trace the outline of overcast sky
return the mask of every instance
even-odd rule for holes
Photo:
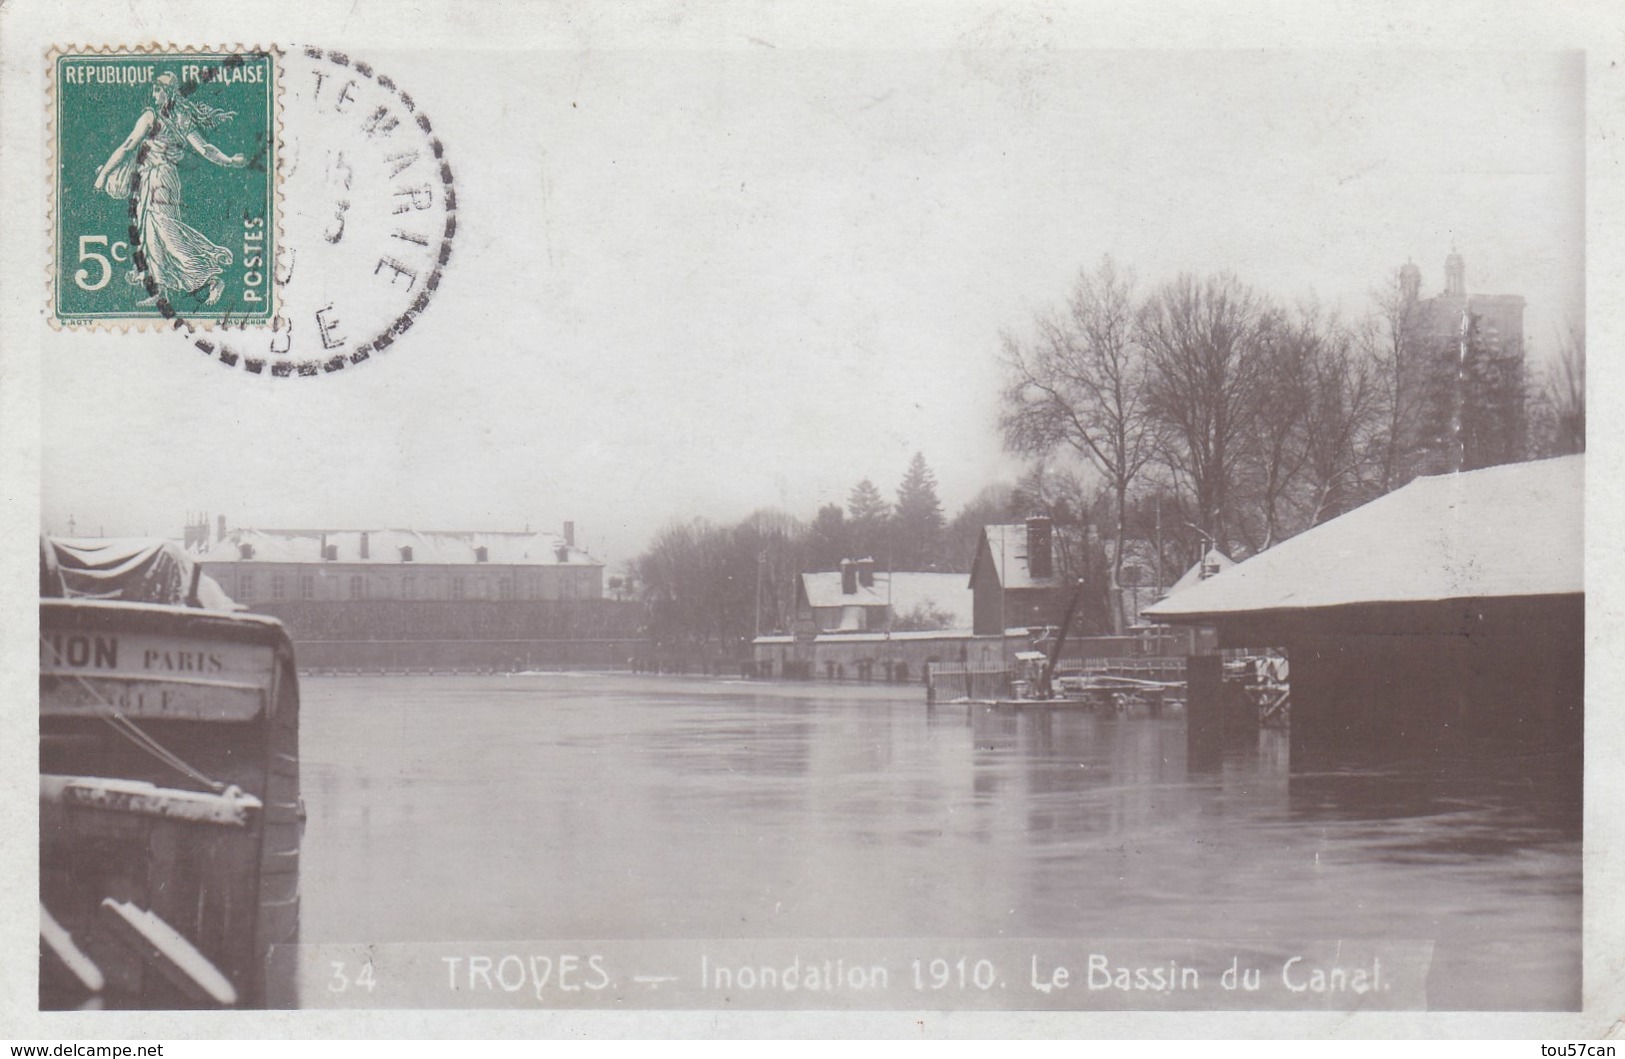
[[[317,380],[259,380],[213,365],[170,335],[48,334],[43,345],[43,511],[47,530],[177,535],[188,510],[224,514],[232,525],[513,529],[575,521],[584,543],[618,566],[671,518],[736,519],[764,505],[806,517],[868,476],[890,497],[912,453],[924,452],[950,515],[982,486],[1015,473],[996,433],[999,333],[1060,302],[1077,270],[1108,252],[1150,284],[1184,271],[1228,270],[1285,302],[1312,296],[1351,315],[1367,311],[1369,290],[1409,256],[1423,269],[1423,294],[1437,293],[1452,243],[1465,257],[1470,292],[1523,294],[1532,356],[1544,356],[1563,321],[1583,317],[1583,70],[1577,55],[1223,52],[799,52],[765,47],[745,52],[621,52],[372,56],[433,115],[458,179],[459,227],[453,260],[434,305],[400,344],[360,369]]]

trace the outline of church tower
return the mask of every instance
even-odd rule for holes
[[[1400,296],[1405,305],[1412,305],[1418,300],[1421,282],[1421,271],[1409,258],[1406,264],[1399,269]]]
[[[1444,293],[1448,296],[1457,297],[1465,297],[1465,268],[1463,259],[1453,246],[1451,252],[1447,257],[1445,263],[1446,284]]]
[[[1523,385],[1525,300],[1520,295],[1468,293],[1463,256],[1453,243],[1445,260],[1445,287],[1437,295],[1421,297],[1419,270],[1409,263],[1398,271],[1406,351],[1413,367],[1404,382],[1411,397],[1409,420],[1401,430],[1403,448],[1408,454],[1403,475],[1447,473],[1457,469],[1470,470],[1523,459],[1528,426]]]

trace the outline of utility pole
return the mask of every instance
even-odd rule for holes
[[[1459,473],[1465,468],[1464,410],[1465,387],[1469,340],[1471,328],[1471,312],[1464,305],[1459,328],[1457,369],[1455,378],[1451,449],[1451,473]]]
[[[757,561],[757,573],[755,595],[754,638],[759,638],[761,634],[761,603],[763,579],[763,575],[767,558],[767,553],[765,549],[758,552]]]
[[[1002,524],[999,528],[1000,544],[1000,559],[995,579],[999,589],[999,656],[1001,665],[1008,668],[1010,664],[1007,649],[1006,631],[1008,624],[1006,602],[1008,578],[1006,542],[1010,526]]]
[[[1163,568],[1162,504],[1163,495],[1160,487],[1157,492],[1156,521],[1156,560],[1155,564],[1156,580],[1156,595],[1160,598],[1164,587]]]
[[[893,531],[888,533],[887,554],[888,558],[887,569],[887,598],[885,640],[890,643],[892,626],[895,620],[895,615],[893,607],[894,553],[894,540]]]

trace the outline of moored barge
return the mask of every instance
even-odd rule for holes
[[[95,1007],[137,1009],[292,1007],[296,1004],[291,959],[272,959],[275,949],[297,943],[302,809],[299,790],[298,688],[291,643],[278,621],[242,612],[171,542],[42,540],[40,622],[40,1008]]]

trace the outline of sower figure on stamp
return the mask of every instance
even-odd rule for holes
[[[163,291],[190,293],[207,288],[206,303],[215,304],[225,287],[219,275],[234,259],[230,249],[215,244],[181,219],[182,199],[178,166],[188,147],[213,164],[233,169],[245,166],[244,154],[228,156],[203,138],[203,132],[231,119],[235,115],[182,96],[172,72],[159,75],[152,88],[153,105],[144,110],[129,135],[112,153],[96,174],[95,187],[118,199],[135,197],[134,225],[139,236],[141,256],[125,278],[139,287],[149,275],[158,288],[138,305],[153,305]]]

